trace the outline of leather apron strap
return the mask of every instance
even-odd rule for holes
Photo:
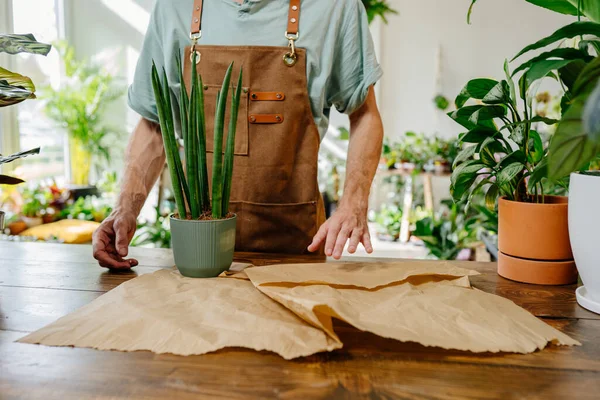
[[[289,9],[287,30],[285,33],[286,39],[291,40],[289,41],[297,40],[299,36],[299,20],[300,16],[301,0],[290,0]],[[192,16],[192,22],[190,32],[190,38],[195,42],[202,37],[201,29],[203,8],[203,0],[194,0]]]

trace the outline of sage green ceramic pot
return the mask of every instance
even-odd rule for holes
[[[202,221],[177,219],[171,214],[170,221],[170,226],[172,238],[172,246],[175,262],[178,269],[183,276],[195,278],[206,278],[215,277],[228,270],[233,262],[236,232],[236,216],[225,220],[214,220]]]

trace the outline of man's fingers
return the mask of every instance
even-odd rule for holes
[[[351,232],[347,227],[343,226],[340,230],[336,240],[335,247],[333,252],[333,256],[335,260],[341,258],[345,245],[347,242]]]
[[[100,266],[105,268],[124,269],[128,269],[136,265],[137,265],[137,260],[118,260],[115,255],[112,255],[107,252],[103,250],[101,250],[94,253],[94,257],[99,261]],[[135,261],[135,265],[132,265],[131,261]]]
[[[372,243],[371,242],[370,234],[368,230],[366,230],[362,237],[362,243],[367,253],[371,254],[373,251]]]
[[[349,246],[347,251],[351,254],[355,253],[363,235],[362,234],[362,230],[358,228],[356,228],[352,233]]]
[[[334,247],[336,243],[337,238],[341,228],[340,222],[335,222],[330,224],[327,235],[325,246],[325,252],[326,256],[332,256],[334,252]]]
[[[116,249],[118,253],[121,257],[125,257],[128,253],[129,237],[128,233],[128,229],[123,222],[116,220],[114,226],[115,234],[116,238],[115,243],[116,241]]]
[[[312,243],[308,246],[308,251],[313,252],[317,251],[320,247],[325,239],[327,235],[327,223],[324,223],[319,229],[317,233],[313,238],[313,239]]]

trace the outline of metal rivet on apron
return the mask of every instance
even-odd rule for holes
[[[257,99],[258,98],[257,93],[256,95],[255,93],[251,95],[252,99]]]
[[[251,116],[250,119],[251,122],[255,122],[256,120],[257,119],[253,116]]]
[[[196,64],[200,63],[201,57],[202,56],[200,52],[198,51],[192,51],[190,54],[190,62],[193,62],[194,58],[194,52],[196,55]]]
[[[296,18],[291,18],[290,22],[295,23],[296,23]]]
[[[196,11],[199,11],[200,9],[199,5],[197,8],[196,6]]]
[[[198,23],[199,21],[198,17],[197,19],[196,17],[195,22]]]
[[[294,5],[292,8],[293,11],[297,11],[298,9],[298,7]]]
[[[204,90],[208,90],[209,86],[208,88],[208,85],[204,85]]]
[[[281,117],[280,116],[276,116],[276,120],[279,122],[281,122]]]
[[[276,96],[277,99],[281,99],[282,97],[283,96],[279,93],[277,93]]]

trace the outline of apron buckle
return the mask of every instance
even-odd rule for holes
[[[286,39],[289,41],[289,46],[291,50],[290,52],[286,53],[283,57],[284,64],[289,67],[293,67],[297,61],[297,56],[296,51],[295,42],[299,37],[299,33],[289,34],[286,30],[285,35]]]

